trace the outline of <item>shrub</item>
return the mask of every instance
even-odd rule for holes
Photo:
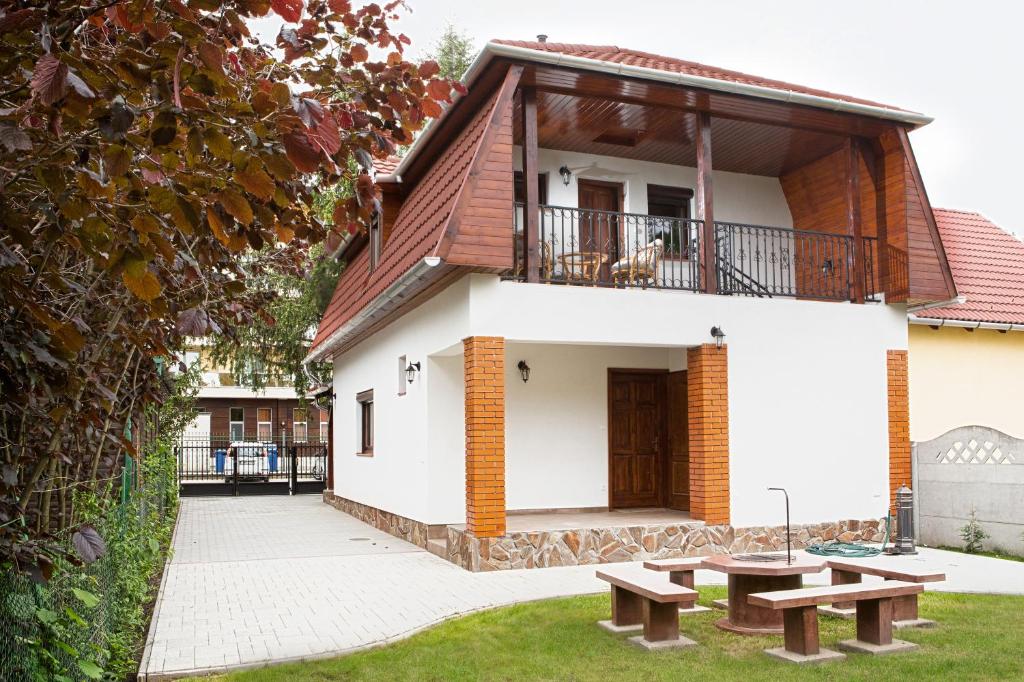
[[[968,522],[961,528],[960,533],[961,538],[964,544],[964,551],[968,553],[976,553],[982,551],[983,547],[983,541],[990,537],[983,529],[976,519],[976,509],[972,506]]]

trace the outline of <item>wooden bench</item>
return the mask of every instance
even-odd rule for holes
[[[699,568],[704,558],[698,557],[690,558],[664,559],[644,561],[643,568],[661,572],[668,572],[670,582],[691,589],[695,589],[694,582],[694,571]],[[709,611],[707,607],[698,605],[694,602],[680,602],[680,615],[697,613]]]
[[[817,616],[819,604],[834,603],[839,600],[856,603],[856,640],[846,640],[839,643],[839,649],[866,653],[879,654],[915,649],[917,645],[892,638],[893,622],[893,601],[897,598],[922,592],[924,586],[918,583],[891,581],[881,585],[848,584],[749,594],[748,601],[754,605],[783,611],[785,647],[765,650],[769,655],[789,661],[800,663],[820,662],[840,658],[843,654],[820,647]]]
[[[836,559],[826,562],[831,571],[831,581],[833,585],[850,584],[861,584],[863,575],[871,575],[881,577],[888,581],[898,581],[914,583],[922,583],[943,581],[947,578],[944,573],[935,571],[920,571],[904,567],[889,567],[841,559]],[[933,627],[936,622],[920,618],[918,611],[918,593],[894,599],[894,628],[911,627]],[[848,618],[853,617],[853,603],[849,602],[832,603],[831,608],[822,608],[826,614]]]
[[[696,643],[681,636],[679,630],[679,609],[681,603],[697,601],[698,593],[691,589],[671,582],[663,575],[628,563],[607,566],[596,572],[596,577],[611,584],[611,621],[602,621],[598,624],[611,632],[623,632],[642,629],[642,636],[631,637],[630,641],[649,649],[689,646]]]

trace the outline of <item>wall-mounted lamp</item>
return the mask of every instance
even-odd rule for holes
[[[564,185],[567,186],[569,185],[571,180],[572,174],[571,170],[565,165],[562,165],[558,171],[562,179]]]
[[[409,384],[413,383],[417,372],[419,372],[421,368],[421,364],[418,362],[414,362],[408,364],[405,371],[407,380]]]
[[[834,265],[832,259],[824,259],[822,265],[821,270],[823,275],[827,277],[834,275]]]
[[[520,360],[517,365],[524,383],[528,382],[531,370],[528,364],[524,360]]]
[[[718,326],[713,326],[710,331],[711,336],[714,338],[717,349],[721,349],[724,343],[725,335],[724,331]]]

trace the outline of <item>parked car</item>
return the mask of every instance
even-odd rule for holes
[[[232,442],[228,449],[224,470],[225,481],[229,483],[234,480],[236,462],[238,469],[238,480],[269,482],[268,444],[256,442]]]

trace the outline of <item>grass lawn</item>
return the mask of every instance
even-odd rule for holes
[[[761,649],[782,645],[782,637],[743,637],[719,631],[712,623],[723,615],[719,611],[680,618],[682,632],[699,646],[675,651],[647,652],[625,642],[625,635],[612,635],[596,627],[595,621],[610,617],[609,596],[576,597],[524,604],[485,612],[450,621],[389,646],[334,659],[245,671],[215,678],[237,682],[276,682],[286,680],[719,680],[923,680],[1024,680],[1024,597],[927,593],[921,598],[921,615],[941,623],[935,630],[899,630],[896,637],[921,644],[919,651],[889,656],[849,654],[846,660],[810,667],[783,663],[767,657]],[[838,640],[855,637],[855,623],[822,616],[819,620],[823,645],[832,649]],[[724,587],[702,587],[701,603],[726,596]]]
[[[1000,559],[1020,562],[1024,562],[1024,556],[1006,553],[996,550],[985,550],[973,553],[979,556],[983,556]],[[938,549],[966,554],[962,548],[945,546],[940,546]]]

